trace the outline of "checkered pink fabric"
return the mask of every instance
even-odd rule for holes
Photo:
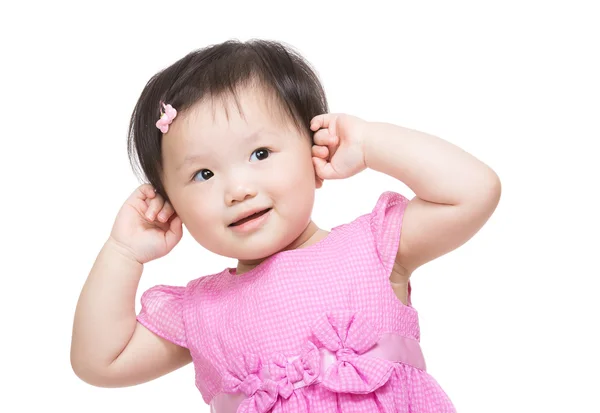
[[[359,217],[350,223],[333,228],[326,238],[306,248],[283,251],[268,258],[252,270],[238,277],[232,268],[193,280],[184,287],[157,285],[142,294],[142,308],[137,320],[156,334],[191,351],[196,374],[196,384],[204,399],[216,413],[250,412],[263,413],[312,412],[316,413],[349,412],[455,413],[453,405],[438,383],[424,370],[410,364],[373,357],[366,351],[383,335],[401,336],[416,346],[420,338],[417,310],[398,300],[388,280],[399,244],[403,213],[408,201],[403,195],[387,192],[382,194],[372,212]],[[323,350],[335,358],[324,372],[319,371]],[[218,407],[218,400],[238,400],[234,408]]]

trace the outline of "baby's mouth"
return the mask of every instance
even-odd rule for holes
[[[240,220],[233,223],[229,225],[229,227],[238,226],[254,219],[258,218],[258,217],[263,215],[271,210],[273,208],[270,208],[263,210],[256,213]]]

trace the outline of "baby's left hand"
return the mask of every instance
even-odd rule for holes
[[[321,114],[311,120],[310,129],[317,132],[314,135],[314,144],[312,149],[313,163],[318,177],[322,179],[341,179],[350,177],[366,169],[364,149],[365,132],[367,128],[368,122],[357,117],[345,114]]]

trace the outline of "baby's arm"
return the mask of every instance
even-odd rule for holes
[[[366,166],[396,178],[409,186],[416,196],[409,202],[404,213],[400,243],[395,262],[407,276],[420,266],[457,248],[469,240],[489,219],[499,202],[501,191],[500,179],[492,169],[462,149],[435,136],[387,123],[369,123],[366,133],[364,154]]]
[[[71,351],[71,365],[77,376],[91,385],[102,387],[122,387],[134,385],[152,380],[183,366],[191,361],[189,350],[172,343],[154,334],[136,321],[135,304],[136,293],[143,269],[143,265],[129,255],[123,247],[109,239],[100,252],[82,290],[75,313]]]

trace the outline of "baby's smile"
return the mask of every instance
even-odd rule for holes
[[[234,231],[246,231],[250,229],[255,227],[268,218],[266,215],[270,212],[272,208],[266,208],[268,209],[263,209],[256,212],[251,211],[247,213],[243,214],[243,218],[237,220],[229,225],[230,228],[235,228]]]

